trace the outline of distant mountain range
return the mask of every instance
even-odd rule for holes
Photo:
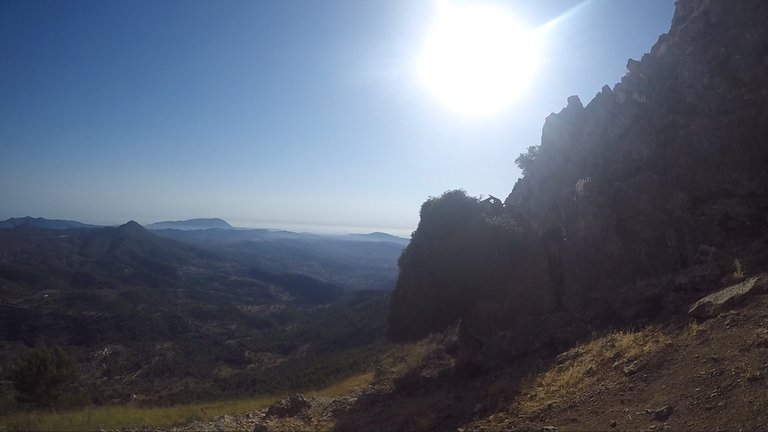
[[[162,221],[146,225],[144,227],[150,230],[170,229],[187,230],[220,229],[233,229],[234,227],[224,220],[219,218],[196,218],[194,219],[175,221]]]
[[[265,229],[238,229],[218,217],[178,221],[163,221],[143,226],[133,221],[123,225],[119,229],[158,240],[157,236],[177,241],[220,257],[224,256],[244,266],[253,267],[276,275],[291,274],[299,275],[338,287],[346,291],[367,290],[389,290],[393,288],[397,275],[397,259],[410,240],[380,232],[364,234],[324,235]],[[63,230],[90,228],[117,229],[116,227],[100,227],[74,221],[24,217],[10,219],[0,222],[0,228]],[[309,283],[301,283],[308,286],[323,286]],[[295,282],[295,278],[283,279]],[[315,301],[314,293],[309,295]]]
[[[406,245],[411,241],[408,239],[381,232],[372,232],[374,233],[362,234],[348,234],[347,236],[357,240],[377,241],[381,241],[399,243]]]
[[[208,250],[234,257],[241,262],[273,272],[283,272],[298,273],[335,284],[347,290],[392,289],[397,277],[397,261],[409,240],[381,233],[336,235],[323,235],[261,229],[215,229],[193,230],[164,229],[152,231],[154,234]]]
[[[47,219],[39,217],[35,218],[28,216],[23,217],[14,217],[0,222],[0,229],[8,229],[22,226],[47,229],[62,229],[85,228],[100,228],[96,225],[85,224],[80,222],[68,220],[63,220]]]
[[[51,224],[31,219],[43,227],[60,227],[66,229],[45,229],[27,222],[0,231],[0,347],[0,370],[8,370],[11,359],[31,346],[42,344],[64,346],[84,361],[84,375],[99,400],[124,400],[136,392],[156,400],[182,402],[212,396],[250,394],[256,390],[270,392],[294,386],[314,385],[330,373],[343,373],[371,352],[382,336],[387,293],[380,291],[345,292],[336,282],[289,269],[311,269],[314,252],[303,256],[298,248],[281,253],[274,244],[247,242],[267,255],[274,254],[281,265],[260,266],[247,250],[219,248],[204,242],[194,245],[162,237],[156,233],[230,233],[238,230],[216,229],[191,231],[173,230],[150,231],[134,221],[118,226],[68,230],[85,224]],[[297,369],[305,373],[303,381],[288,383],[283,379]],[[372,287],[381,286],[375,274],[366,269]],[[346,241],[352,256],[357,245],[375,243]],[[109,353],[97,358],[89,354],[95,351]],[[383,264],[390,267],[395,260],[390,256]],[[342,372],[328,371],[330,366]],[[177,385],[183,379],[186,387]]]
[[[146,229],[154,231],[161,230],[176,230],[191,231],[217,229],[222,230],[236,230],[249,232],[258,236],[267,236],[272,238],[319,237],[333,238],[338,240],[345,239],[357,241],[380,241],[407,244],[409,239],[381,232],[375,232],[364,234],[319,235],[310,233],[298,233],[290,231],[255,228],[237,228],[220,218],[196,218],[187,220],[171,221],[161,221],[144,225]],[[57,229],[102,228],[107,225],[99,225],[87,224],[71,220],[62,220],[26,216],[22,217],[13,217],[0,222],[0,229],[9,229],[21,226],[45,229]],[[240,233],[231,233],[236,238],[242,238]],[[215,235],[220,238],[221,233]]]
[[[95,288],[102,289],[148,289],[155,295],[171,291],[205,293],[218,301],[231,296],[266,299],[270,302],[281,301],[303,301],[322,302],[332,300],[341,290],[332,284],[306,277],[298,287],[289,276],[289,271],[268,272],[223,254],[157,236],[133,220],[118,227],[105,227],[83,230],[53,230],[24,225],[8,230],[0,230],[0,251],[4,258],[0,266],[0,280],[43,289],[81,290]]]

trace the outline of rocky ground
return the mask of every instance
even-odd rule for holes
[[[550,394],[551,399],[542,405],[532,407],[525,399],[535,399],[535,391],[523,393],[506,409],[470,423],[463,429],[470,431],[526,430],[549,426],[564,430],[763,430],[768,429],[768,414],[764,409],[768,400],[768,296],[764,295],[739,300],[721,295],[716,301],[723,307],[713,306],[712,318],[673,328],[655,330],[660,337],[633,358],[622,358],[617,348],[611,349],[594,342],[570,352],[576,357],[558,364],[552,370],[563,372],[578,369],[581,355],[592,362],[592,370],[585,369],[580,379],[587,382],[588,386],[573,385]],[[609,356],[596,354],[595,349],[605,349]],[[766,293],[765,286],[758,291]]]
[[[483,371],[464,366],[457,367],[450,335],[432,340],[427,351],[415,365],[394,374],[379,370],[373,384],[340,396],[293,395],[277,402],[267,409],[176,427],[171,431],[220,431],[239,430],[260,432],[295,431],[416,431],[439,430],[472,431],[547,430],[765,430],[768,426],[768,378],[768,277],[756,276],[718,291],[692,304],[685,316],[691,320],[675,320],[676,324],[651,323],[638,329],[617,329],[593,336],[558,355],[520,358],[505,369]]]

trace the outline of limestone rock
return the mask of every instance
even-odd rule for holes
[[[694,318],[703,319],[712,318],[733,307],[741,304],[747,299],[756,295],[768,293],[768,275],[763,274],[759,276],[751,278],[741,283],[730,286],[707,296],[694,303],[689,310],[689,315]]]

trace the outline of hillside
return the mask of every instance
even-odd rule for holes
[[[399,261],[400,272],[389,313],[389,336],[402,343],[400,354],[381,359],[370,387],[334,398],[296,396],[283,399],[267,409],[190,425],[190,429],[233,426],[261,431],[332,430],[420,431],[695,430],[764,430],[768,425],[766,388],[768,305],[768,151],[768,26],[768,4],[760,0],[738,2],[678,0],[671,28],[640,61],[629,60],[625,77],[613,88],[607,86],[585,107],[577,97],[569,97],[567,108],[546,118],[541,143],[516,160],[524,173],[506,200],[473,198],[458,189],[430,199],[421,207],[419,226]]]
[[[557,311],[565,324],[576,315],[591,315],[591,325],[633,325],[639,321],[675,315],[703,293],[729,283],[728,273],[753,274],[768,265],[768,181],[766,141],[768,134],[768,69],[764,64],[768,51],[768,31],[762,23],[768,14],[768,5],[758,0],[734,3],[679,1],[671,28],[640,61],[629,60],[625,77],[613,88],[605,87],[585,108],[576,96],[569,98],[567,108],[546,118],[540,143],[517,160],[525,173],[503,203],[493,198],[481,201],[456,191],[428,200],[422,207],[420,224],[400,261],[400,275],[392,302],[390,333],[397,339],[416,339],[460,321],[467,348],[473,346],[479,362],[491,361],[495,355],[516,352],[515,342],[503,335],[536,330],[529,320]]]
[[[613,88],[606,86],[585,106],[574,96],[563,110],[546,118],[540,145],[531,147],[516,162],[524,174],[505,200],[472,198],[458,189],[430,199],[422,206],[419,226],[399,262],[400,274],[391,305],[388,334],[397,341],[416,341],[431,334],[449,332],[456,338],[413,372],[408,392],[389,392],[372,412],[381,412],[381,430],[442,430],[458,427],[467,430],[535,430],[548,425],[564,429],[764,429],[768,422],[756,407],[768,402],[765,398],[765,287],[753,290],[745,308],[739,295],[726,301],[718,315],[688,310],[700,299],[717,290],[737,292],[768,269],[768,147],[768,27],[768,4],[755,0],[736,2],[679,0],[670,30],[639,60],[629,60],[625,77]],[[384,426],[409,406],[416,406],[399,426]],[[352,414],[352,425],[362,425],[364,416]],[[449,405],[451,414],[428,414]]]
[[[45,230],[24,225],[0,231],[0,371],[8,371],[13,359],[42,343],[63,345],[86,377],[80,387],[93,404],[140,408],[268,395],[240,414],[213,417],[196,405],[173,407],[194,414],[162,423],[168,430],[331,431],[419,431],[768,430],[768,130],[768,1],[678,0],[670,28],[641,59],[628,61],[626,75],[613,87],[606,85],[586,106],[575,95],[544,121],[541,140],[515,161],[524,174],[505,199],[472,197],[459,188],[428,199],[421,207],[419,225],[409,242],[382,234],[336,237],[259,230],[207,229],[146,229],[134,222],[110,228]],[[0,418],[0,428],[35,429],[36,413]],[[158,429],[135,421],[117,424],[126,431]],[[11,394],[8,379],[0,382],[0,395]],[[311,392],[340,381],[336,391]],[[56,420],[58,412],[40,413]]]
[[[516,358],[512,364],[489,371],[460,367],[455,357],[456,333],[452,332],[400,347],[399,354],[381,359],[370,385],[338,395],[298,395],[284,398],[268,408],[219,417],[178,428],[182,430],[220,429],[253,430],[272,432],[329,430],[338,431],[432,431],[457,430],[465,432],[623,430],[765,430],[768,425],[766,381],[768,345],[768,296],[762,295],[744,303],[734,304],[712,319],[676,325],[652,325],[635,330],[605,331],[587,338],[558,355],[541,353]]]
[[[276,273],[284,272],[297,273],[334,284],[346,290],[393,289],[397,276],[397,260],[409,240],[382,233],[342,235],[323,235],[261,229],[215,229],[195,230],[161,229],[152,231],[158,235],[228,256],[242,263]]]
[[[768,66],[768,4],[759,0],[736,2],[679,0],[671,28],[640,61],[629,60],[625,77],[613,88],[607,86],[585,107],[577,97],[568,98],[568,107],[546,119],[540,143],[516,160],[524,173],[506,200],[476,199],[459,190],[429,199],[421,208],[419,226],[399,261],[400,272],[389,314],[389,336],[404,343],[401,352],[417,352],[416,358],[381,361],[373,384],[362,391],[334,399],[292,397],[237,419],[248,428],[263,431],[334,429],[338,431],[679,430],[764,430],[768,425],[766,402],[768,299],[768,173]],[[220,419],[202,426],[227,423]]]
[[[333,284],[296,273],[268,271],[221,254],[157,236],[133,221],[119,227],[56,230],[20,227],[0,231],[0,369],[5,374],[14,360],[34,346],[62,346],[77,361],[83,376],[83,391],[93,403],[120,403],[133,399],[147,405],[212,399],[323,385],[365,366],[383,343],[385,293],[374,291],[345,294]],[[8,409],[5,398],[0,401],[0,411]]]

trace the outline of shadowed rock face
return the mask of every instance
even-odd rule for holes
[[[606,87],[584,108],[572,97],[564,111],[546,118],[540,151],[528,175],[517,182],[505,205],[527,215],[538,233],[561,226],[566,238],[563,247],[566,289],[572,303],[582,298],[585,291],[602,291],[640,278],[676,270],[691,265],[702,247],[712,247],[726,254],[766,228],[768,178],[766,138],[768,134],[768,46],[768,30],[761,23],[768,15],[768,5],[757,0],[734,4],[722,2],[680,1],[671,28],[640,61],[629,60],[626,77],[612,89]]]
[[[636,281],[672,274],[693,266],[708,266],[708,283],[731,271],[735,259],[750,260],[748,272],[766,264],[765,254],[749,256],[768,231],[768,89],[768,3],[761,0],[727,1],[679,0],[670,32],[664,35],[640,61],[629,60],[626,74],[614,88],[605,86],[585,108],[577,97],[569,97],[567,107],[545,120],[540,147],[526,167],[526,176],[517,182],[500,212],[487,220],[509,219],[524,232],[521,237],[539,239],[539,245],[521,242],[516,256],[538,256],[545,264],[530,270],[544,273],[538,276],[525,275],[525,286],[555,300],[540,303],[542,314],[561,304],[565,310],[580,310],[612,296],[637,295]],[[421,290],[403,279],[417,280],[430,274],[415,260],[401,260],[401,281],[393,298],[393,307],[401,307],[398,299],[430,297],[412,294]],[[660,282],[646,286],[655,311],[677,284]],[[470,335],[495,333],[474,331],[481,321],[491,321],[503,332],[501,320],[486,313],[482,320],[469,312],[460,315]],[[519,291],[512,289],[492,292],[475,302],[501,306]],[[421,233],[433,229],[423,220],[408,249],[420,248]],[[470,258],[476,252],[469,245],[455,253]],[[505,286],[520,285],[511,273]],[[551,233],[562,233],[557,240]],[[464,288],[478,291],[469,284]]]

